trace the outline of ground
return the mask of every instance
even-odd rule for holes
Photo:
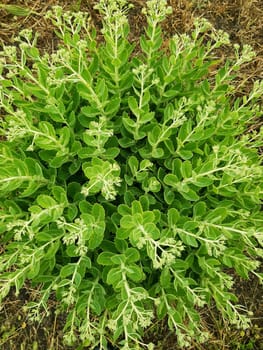
[[[191,29],[194,17],[201,16],[211,21],[217,29],[222,29],[230,34],[231,41],[235,43],[252,45],[257,54],[253,62],[246,65],[240,73],[237,79],[238,93],[241,95],[247,93],[255,80],[262,79],[263,71],[263,28],[262,24],[263,12],[263,0],[169,0],[169,4],[173,7],[173,14],[164,22],[163,27],[166,39],[175,33],[187,32]],[[64,350],[71,349],[62,344],[63,326],[63,317],[54,315],[55,301],[50,301],[50,316],[44,319],[42,324],[32,324],[27,320],[27,315],[23,310],[23,305],[37,297],[37,290],[32,288],[28,284],[17,297],[12,291],[0,310],[0,349],[9,350]],[[254,277],[247,281],[242,281],[237,277],[234,289],[241,303],[254,313],[252,320],[253,325],[247,332],[239,331],[229,326],[219,315],[212,306],[208,309],[202,310],[203,320],[203,326],[211,332],[210,341],[203,345],[193,344],[189,350],[263,350],[263,289]],[[44,18],[45,12],[54,5],[60,5],[69,10],[82,10],[87,11],[91,14],[94,25],[98,28],[100,27],[100,16],[92,9],[97,0],[1,0],[0,5],[0,49],[2,44],[12,44],[15,37],[20,30],[26,28],[32,28],[40,33],[38,45],[42,50],[54,51],[57,45],[57,40],[49,23]],[[157,323],[147,331],[145,337],[157,343],[159,350],[176,350],[176,339],[173,333],[166,328],[165,323]],[[135,7],[130,11],[131,39],[137,44],[145,23],[141,10],[146,0],[131,0]],[[232,55],[231,48],[225,48],[220,53],[223,58]],[[20,6],[20,8],[11,7],[5,5],[13,5]],[[254,127],[258,127],[258,120]],[[82,349],[81,345],[78,349]]]

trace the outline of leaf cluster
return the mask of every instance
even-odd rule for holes
[[[0,256],[0,299],[4,299],[13,285],[18,293],[26,280],[31,280],[33,286],[41,285],[39,300],[27,305],[31,320],[41,320],[43,313],[48,313],[48,299],[54,292],[59,302],[58,312],[68,312],[65,327],[65,343],[74,344],[79,336],[85,346],[106,348],[108,343],[118,344],[123,349],[152,348],[152,344],[142,344],[143,332],[157,319],[166,319],[170,328],[176,331],[179,345],[188,347],[193,337],[203,342],[207,336],[200,326],[200,308],[214,301],[223,316],[239,327],[248,327],[249,320],[243,307],[237,304],[237,298],[231,291],[233,280],[229,268],[245,279],[253,272],[262,282],[262,276],[257,272],[263,244],[262,205],[263,183],[262,158],[257,149],[262,143],[262,132],[247,134],[245,129],[261,112],[257,100],[262,92],[262,83],[258,81],[248,97],[233,98],[235,90],[232,80],[240,66],[254,57],[250,47],[236,48],[236,59],[218,68],[214,50],[230,41],[225,33],[216,30],[205,20],[197,19],[192,35],[174,35],[170,40],[168,49],[164,49],[160,23],[171,10],[164,1],[149,0],[144,10],[148,25],[140,40],[141,52],[134,52],[134,45],[129,42],[128,6],[125,0],[101,0],[96,7],[103,16],[103,41],[97,42],[97,35],[85,13],[64,12],[58,6],[46,15],[55,26],[61,44],[56,52],[41,54],[37,47],[37,36],[26,29],[19,34],[17,47],[4,46],[0,54],[0,107],[5,113],[1,121],[0,166],[0,233],[5,252]]]

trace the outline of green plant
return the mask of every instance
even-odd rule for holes
[[[4,9],[7,12],[15,16],[25,16],[25,17],[30,15],[31,14],[38,15],[38,13],[34,11],[29,8],[22,6],[13,5],[9,4],[0,4],[0,9]]]
[[[13,285],[18,293],[26,280],[41,286],[39,300],[27,305],[30,319],[39,320],[48,312],[47,301],[53,292],[60,301],[57,312],[66,312],[65,343],[74,344],[79,336],[84,345],[106,349],[107,342],[118,344],[123,349],[137,349],[144,345],[142,340],[143,332],[155,319],[167,318],[170,329],[175,329],[180,346],[188,346],[193,336],[204,342],[207,336],[199,324],[199,309],[213,300],[223,316],[239,327],[248,327],[249,320],[244,307],[236,304],[238,298],[230,291],[234,280],[227,272],[230,268],[246,279],[251,271],[262,280],[262,276],[257,272],[263,239],[261,204],[263,189],[262,157],[257,151],[262,142],[262,132],[246,134],[246,128],[261,112],[257,103],[263,84],[257,81],[249,97],[234,99],[235,88],[231,82],[240,66],[253,58],[254,54],[248,46],[236,47],[236,59],[209,74],[209,69],[219,63],[214,58],[214,50],[229,42],[227,34],[215,31],[206,20],[197,20],[192,34],[171,37],[169,50],[162,48],[161,21],[171,12],[165,0],[150,0],[144,10],[148,24],[144,35],[140,38],[141,52],[134,52],[134,46],[128,41],[129,29],[127,14],[129,7],[124,0],[101,0],[96,7],[103,15],[103,41],[97,42],[96,32],[91,28],[86,14],[65,12],[57,6],[48,14],[62,43],[55,53],[41,55],[36,46],[37,37],[27,30],[22,31],[18,39],[19,48],[6,46],[1,53],[1,79],[0,106],[3,111],[0,178],[1,204],[0,229],[4,250],[0,258],[1,279],[0,298],[4,299]]]

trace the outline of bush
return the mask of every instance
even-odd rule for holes
[[[142,339],[144,330],[157,320],[166,319],[170,328],[175,330],[179,345],[188,347],[193,336],[203,342],[207,335],[200,325],[200,308],[213,302],[225,318],[238,327],[249,327],[249,319],[243,306],[237,305],[237,297],[230,291],[233,284],[232,269],[243,278],[248,278],[250,272],[263,279],[257,271],[263,238],[261,204],[263,189],[262,155],[257,151],[262,142],[262,132],[246,133],[246,129],[261,112],[257,102],[262,90],[262,83],[256,82],[249,97],[234,98],[235,86],[231,82],[242,64],[252,59],[254,55],[249,46],[235,47],[235,58],[219,68],[215,55],[216,49],[229,43],[228,35],[220,31],[215,31],[207,21],[198,19],[191,35],[174,35],[164,48],[160,24],[171,11],[164,0],[150,0],[144,12],[147,18],[147,27],[140,39],[140,52],[129,42],[128,7],[125,0],[101,0],[96,7],[103,16],[102,40],[97,41],[97,35],[85,13],[65,13],[58,6],[47,15],[56,27],[56,34],[62,40],[57,52],[41,54],[36,46],[38,37],[26,29],[20,33],[17,46],[5,46],[1,54],[1,77],[0,106],[4,113],[2,124],[0,184],[1,194],[1,235],[4,251],[0,258],[1,274],[0,298],[4,298],[14,285],[17,294],[27,279],[35,286],[40,285],[39,300],[27,304],[28,318],[39,321],[48,311],[48,298],[55,293],[58,301],[57,312],[66,312],[65,344],[74,344],[79,336],[84,346],[106,348],[108,343],[118,344],[123,349],[137,349],[144,345]]]

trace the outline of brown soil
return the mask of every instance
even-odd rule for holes
[[[194,18],[198,16],[204,17],[211,21],[217,29],[222,29],[230,34],[231,41],[235,43],[252,45],[257,54],[256,58],[242,69],[237,80],[240,94],[247,93],[251,88],[254,81],[263,77],[263,0],[169,0],[169,4],[173,7],[173,14],[162,24],[166,39],[176,33],[187,32],[191,30]],[[55,301],[50,301],[50,315],[40,324],[33,324],[28,321],[27,316],[23,311],[23,305],[37,296],[37,291],[26,286],[17,297],[12,291],[0,309],[0,349],[7,350],[62,350],[72,349],[65,346],[62,341],[63,329],[63,317],[55,315]],[[21,29],[30,28],[40,33],[38,45],[43,50],[52,51],[56,49],[58,41],[49,22],[44,19],[45,12],[54,5],[60,5],[69,10],[82,10],[90,12],[93,21],[97,28],[101,27],[99,15],[92,9],[97,0],[1,0],[0,7],[0,44],[13,44],[17,34]],[[212,307],[203,311],[203,326],[212,333],[210,341],[203,345],[193,344],[189,350],[263,350],[263,289],[253,277],[248,281],[242,281],[236,277],[235,291],[239,297],[241,303],[255,313],[252,318],[253,326],[246,332],[235,330],[228,325]],[[175,335],[166,328],[165,323],[159,322],[146,333],[146,337],[157,343],[159,350],[178,350]],[[140,9],[145,5],[145,0],[131,0],[135,7],[130,11],[131,35],[131,40],[137,43],[145,25],[145,21]],[[16,16],[1,8],[3,4],[11,4],[20,6],[33,11],[27,16]],[[231,48],[226,47],[221,53],[222,57],[228,57],[232,55]],[[83,349],[80,345],[79,349]]]

